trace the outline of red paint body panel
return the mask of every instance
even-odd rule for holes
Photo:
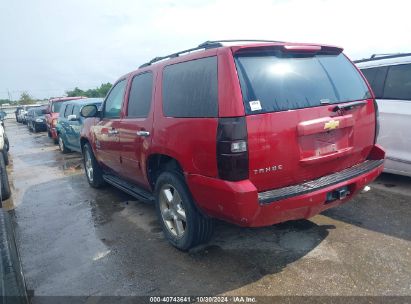
[[[249,178],[238,182],[225,181],[218,177],[217,158],[217,128],[220,117],[240,117],[245,115],[240,85],[234,60],[233,53],[249,48],[269,47],[289,45],[288,50],[316,51],[318,46],[310,44],[299,44],[266,43],[210,49],[162,61],[125,75],[119,79],[127,79],[128,84],[123,100],[120,119],[105,119],[95,118],[86,120],[81,136],[90,142],[99,163],[107,170],[150,191],[152,187],[149,182],[147,165],[149,157],[158,154],[165,155],[175,159],[184,171],[187,184],[198,206],[205,214],[243,226],[263,226],[293,219],[307,218],[346,201],[382,172],[382,165],[374,170],[345,182],[310,193],[286,199],[266,205],[259,205],[258,192],[294,185],[345,169],[368,159],[384,159],[384,152],[374,144],[375,122],[375,112],[373,98],[366,100],[363,106],[350,109],[341,114],[333,112],[328,105],[310,108],[245,116],[248,135]],[[165,117],[162,108],[162,74],[165,66],[181,62],[211,56],[218,56],[218,118],[179,118]],[[154,76],[153,99],[148,118],[127,118],[128,98],[132,76],[150,70]],[[349,186],[352,195],[343,200],[325,204],[326,193],[341,186]],[[150,137],[136,137],[137,131],[150,131]],[[324,127],[330,121],[339,122],[335,129]],[[118,135],[108,135],[114,129],[118,131]],[[333,48],[339,52],[343,49]]]
[[[344,116],[340,116],[336,113],[329,111],[329,106],[315,107],[288,111],[251,115],[246,117],[247,121],[249,153],[250,179],[259,191],[264,191],[296,184],[347,168],[364,161],[374,145],[375,119],[373,100],[367,100],[367,105],[347,111]],[[325,132],[324,127],[325,122],[332,121],[340,121],[341,125],[339,128]],[[271,170],[267,173],[265,169],[281,166],[280,170]],[[260,174],[259,169],[264,169],[264,174]],[[338,159],[338,161],[329,161]]]
[[[115,172],[121,172],[121,166],[120,162],[121,152],[120,140],[118,135],[114,134],[109,134],[111,130],[119,128],[120,124],[120,119],[101,119],[97,124],[92,127],[93,136],[94,140],[94,152],[97,159],[106,169]]]
[[[161,83],[162,75],[162,70],[160,70],[157,80],[154,108],[156,114],[153,127],[154,131],[150,150],[151,154],[164,154],[176,159],[186,173],[199,174],[206,176],[217,177],[216,148],[216,143],[218,118],[179,118],[165,117],[163,113],[162,104],[162,87]],[[213,52],[209,55],[216,55],[216,50],[212,50]]]
[[[230,48],[226,48],[219,51],[218,63],[218,67],[219,90],[218,94],[219,100],[219,117],[231,117],[244,116],[245,114],[244,107],[242,102],[242,95],[238,76],[232,53]]]
[[[260,205],[258,201],[258,192],[254,185],[248,180],[237,182],[229,182],[197,175],[187,175],[187,182],[194,198],[203,212],[217,218],[245,227],[256,227],[267,226],[290,220],[305,219],[309,218],[329,208],[337,206],[349,200],[377,177],[383,171],[383,164],[375,169],[365,174],[352,179],[317,191],[271,203],[266,205]],[[351,193],[347,198],[326,204],[326,194],[333,190],[345,186],[349,186]]]

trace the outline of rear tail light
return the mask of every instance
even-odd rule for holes
[[[219,118],[219,121],[217,133],[217,161],[219,177],[224,180],[235,181],[243,180],[248,178],[249,165],[248,154],[247,133],[245,117],[237,117],[233,118]]]

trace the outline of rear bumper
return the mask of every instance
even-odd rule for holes
[[[241,226],[250,227],[267,226],[290,220],[309,218],[327,209],[341,204],[349,200],[377,177],[383,171],[384,153],[377,145],[374,149],[381,150],[374,154],[379,158],[373,157],[360,165],[302,184],[258,193],[256,187],[248,180],[233,182],[197,175],[187,175],[187,181],[192,194],[200,209],[206,214]],[[327,202],[327,193],[346,186],[351,194],[343,199]]]

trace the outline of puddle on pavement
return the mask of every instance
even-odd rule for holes
[[[3,206],[8,210],[15,208],[21,204],[26,191],[34,186],[50,182],[61,177],[70,176],[83,174],[82,169],[82,159],[80,154],[76,153],[62,154],[46,133],[29,133],[24,125],[11,125],[7,130],[11,145],[10,153],[10,164],[8,167],[9,180],[12,191],[12,197],[8,200],[3,202]]]
[[[118,202],[114,202],[111,200],[103,200],[105,201],[99,200],[97,204],[95,200],[91,200],[87,202],[90,205],[91,209],[90,209],[94,224],[95,227],[106,224],[112,220],[112,216],[114,213],[122,211],[125,207],[123,203]]]

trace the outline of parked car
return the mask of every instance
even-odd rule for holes
[[[386,172],[408,176],[411,176],[411,69],[411,53],[407,54],[386,55],[382,56],[374,55],[370,58],[356,61],[357,66],[361,69],[373,89],[378,104],[380,119],[380,130],[377,142],[386,149],[387,155],[384,170]]]
[[[48,136],[53,139],[54,143],[56,144],[58,143],[58,139],[56,129],[57,122],[59,114],[62,104],[66,101],[81,99],[86,97],[60,97],[58,98],[54,98],[50,99],[48,104],[46,116],[46,121]]]
[[[4,121],[7,117],[7,113],[5,111],[1,110],[0,111],[0,121],[3,127],[4,128],[5,128]]]
[[[94,105],[100,108],[103,98],[86,98],[88,99],[73,100],[64,102],[60,109],[59,117],[57,123],[56,128],[58,139],[59,146],[62,153],[66,153],[72,151],[81,152],[80,139],[80,130],[82,129],[85,118],[80,116],[80,112],[83,107],[87,105]]]
[[[41,131],[46,131],[47,129],[45,115],[47,112],[47,107],[45,106],[39,106],[37,107],[33,107],[28,110],[26,121],[27,121],[27,126],[30,131],[38,132]]]
[[[9,146],[8,141],[5,130],[2,124],[0,124],[0,179],[0,184],[1,182],[0,189],[1,193],[0,194],[0,207],[1,205],[1,201],[8,199],[11,195],[11,192],[6,167],[9,163],[8,156]]]
[[[16,118],[19,123],[25,123],[25,116],[27,112],[26,110],[26,106],[23,106],[17,110],[17,118]]]
[[[16,122],[20,123],[21,122],[20,120],[20,116],[19,116],[21,111],[23,110],[23,107],[20,106],[16,108],[15,113]]]
[[[5,123],[4,121],[7,115],[4,111],[0,111],[0,124],[3,130],[2,133],[3,139],[3,143],[0,145],[4,148],[2,150],[4,153],[4,151],[8,152],[9,150],[9,141],[6,132]],[[8,165],[8,155],[6,152],[4,155],[4,160],[5,158],[6,165]]]
[[[281,222],[311,217],[326,209],[337,206],[349,200],[382,172],[385,152],[375,143],[377,126],[375,101],[365,80],[355,66],[342,52],[341,48],[331,46],[273,42],[231,43],[231,46],[220,41],[203,43],[198,47],[155,59],[119,79],[107,95],[100,110],[94,105],[82,107],[81,116],[88,117],[80,134],[86,175],[90,185],[97,188],[107,182],[144,201],[154,202],[165,235],[172,245],[184,251],[209,239],[213,230],[213,217],[246,227],[268,226]]]
[[[38,107],[38,105],[24,105],[18,112],[18,121],[21,123],[26,124],[27,122],[27,114],[29,109],[34,107]]]

